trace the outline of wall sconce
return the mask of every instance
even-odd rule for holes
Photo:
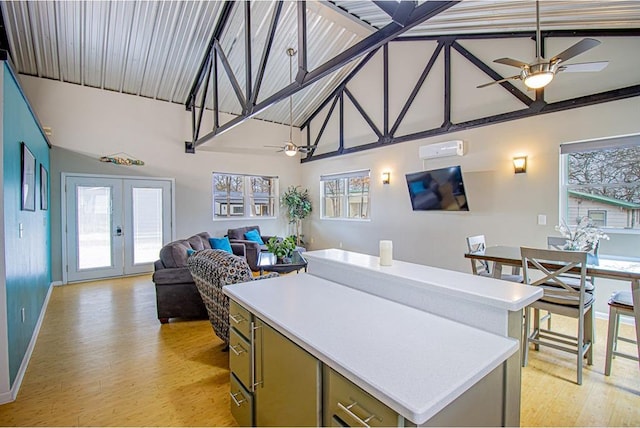
[[[386,185],[386,184],[390,184],[390,172],[383,172],[382,175],[382,183]]]
[[[526,173],[527,161],[527,156],[519,156],[513,158],[514,172],[514,173],[518,174],[519,173]]]

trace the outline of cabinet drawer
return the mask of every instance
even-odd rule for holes
[[[381,402],[330,368],[325,367],[324,376],[324,426],[398,426],[398,414]]]
[[[231,402],[230,405],[232,414],[239,426],[249,427],[253,425],[253,396],[244,387],[232,373],[230,376],[230,398]]]
[[[250,336],[251,320],[251,313],[243,307],[234,301],[230,299],[229,306],[229,320],[230,326],[234,328],[240,332],[247,340]]]
[[[230,369],[244,385],[247,389],[252,389],[251,380],[251,348],[249,342],[236,331],[234,329],[230,329],[229,356],[229,363]]]

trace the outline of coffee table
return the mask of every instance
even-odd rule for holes
[[[261,274],[265,271],[269,272],[288,273],[295,271],[298,272],[302,269],[304,269],[306,273],[307,264],[306,260],[299,251],[294,251],[291,259],[291,263],[278,263],[277,258],[273,253],[267,252],[260,252],[258,259],[258,266]]]

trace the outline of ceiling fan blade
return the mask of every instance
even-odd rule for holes
[[[501,58],[493,61],[493,62],[507,65],[519,68],[526,67],[530,65],[526,63],[515,59],[509,58]]]
[[[597,72],[602,70],[608,65],[608,61],[602,61],[598,62],[580,63],[564,65],[559,67],[558,71],[567,72]]]
[[[559,54],[550,59],[551,63],[563,61],[567,61],[567,60],[585,52],[599,45],[601,42],[595,39],[589,38],[585,38],[578,42]]]
[[[483,88],[491,85],[501,83],[510,80],[518,80],[520,79],[520,75],[515,75],[517,76],[513,76],[501,79],[496,81],[490,82],[477,86],[477,88]]]

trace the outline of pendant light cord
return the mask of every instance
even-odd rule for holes
[[[536,0],[536,59],[540,59],[541,57],[541,40],[540,21],[539,0]]]
[[[289,131],[289,143],[292,143],[292,130],[293,126],[292,119],[293,121],[292,100],[292,95],[290,95],[289,98],[289,114],[290,118]],[[296,52],[293,48],[289,48],[288,47],[287,52],[289,56],[289,77],[290,85],[292,82],[292,59]]]

